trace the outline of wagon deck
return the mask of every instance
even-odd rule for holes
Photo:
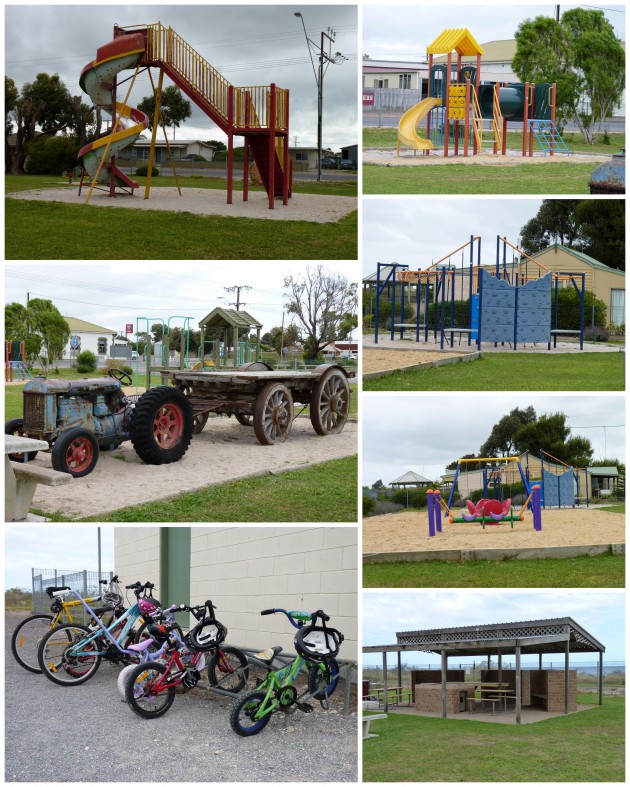
[[[276,371],[260,361],[240,366],[237,370],[191,372],[187,371],[163,372],[162,376],[185,394],[193,407],[195,434],[202,431],[211,412],[235,417],[244,426],[253,426],[258,442],[268,445],[284,441],[289,435],[294,417],[294,402],[309,406],[311,422],[314,429],[320,435],[339,433],[347,421],[350,397],[348,374],[343,367],[331,364],[323,364],[310,371]]]

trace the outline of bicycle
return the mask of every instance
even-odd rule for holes
[[[54,593],[62,589],[58,587],[47,587],[45,591],[52,601],[50,609],[53,614],[45,613],[36,613],[23,620],[14,630],[11,641],[11,651],[18,664],[28,671],[35,673],[41,673],[38,661],[38,648],[42,638],[48,631],[64,622],[74,623],[70,608],[81,606],[81,600],[67,600],[52,597]],[[108,625],[113,621],[114,617],[122,613],[122,596],[119,592],[118,576],[114,576],[109,580],[105,579],[99,580],[99,584],[108,586],[101,595],[82,599],[87,605],[103,601],[105,606],[93,609],[94,613]]]
[[[230,723],[233,731],[243,738],[260,733],[268,723],[273,714],[279,712],[291,713],[297,710],[307,713],[313,712],[313,706],[303,700],[310,698],[317,699],[323,707],[327,707],[329,699],[337,687],[339,676],[339,667],[335,658],[344,639],[343,634],[334,629],[327,628],[326,623],[331,619],[322,610],[312,613],[274,609],[262,610],[261,615],[267,615],[279,612],[285,614],[294,628],[298,629],[294,641],[297,657],[289,664],[278,670],[273,669],[273,661],[282,648],[278,646],[249,658],[250,666],[255,665],[266,671],[266,676],[257,687],[244,694],[233,705],[230,714]],[[307,687],[300,695],[293,685],[304,665],[308,667]],[[316,624],[319,618],[322,623],[321,627]]]
[[[133,628],[141,616],[145,618],[157,611],[160,602],[152,597],[153,584],[137,582],[124,587],[135,592],[136,602],[107,628],[84,603],[85,608],[96,626],[96,630],[77,624],[63,624],[48,632],[41,641],[38,652],[39,665],[46,677],[59,685],[78,685],[87,681],[96,673],[102,658],[112,663],[127,664],[150,659],[147,650],[153,646],[153,640],[145,639],[136,644]],[[69,588],[62,588],[52,595],[58,595],[69,592],[77,594]],[[159,658],[166,647],[164,646],[152,657]]]
[[[166,625],[149,626],[148,633],[158,641],[163,640],[168,642],[170,650],[164,655],[169,659],[165,663],[152,660],[130,668],[128,676],[121,678],[127,703],[136,714],[144,718],[156,718],[165,714],[173,704],[177,685],[187,691],[195,687],[200,679],[206,652],[211,654],[207,665],[208,679],[213,689],[236,694],[247,685],[248,661],[244,653],[232,646],[221,646],[227,635],[227,629],[214,616],[215,605],[208,599],[205,604],[192,607],[184,605],[174,605],[166,611],[174,622],[174,611],[191,611],[198,624],[182,639],[177,630]]]

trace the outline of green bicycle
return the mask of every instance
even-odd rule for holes
[[[315,708],[305,700],[312,698],[318,700],[324,708],[339,683],[339,666],[335,659],[344,636],[335,629],[326,628],[326,623],[331,619],[322,610],[312,613],[279,609],[269,609],[261,612],[262,616],[279,612],[285,614],[294,628],[298,629],[294,643],[298,655],[290,664],[278,670],[272,668],[273,660],[282,649],[278,646],[248,658],[250,667],[259,667],[267,672],[256,688],[240,696],[231,708],[230,721],[233,731],[243,738],[260,733],[268,723],[273,714],[279,712],[290,713],[299,710],[308,714]],[[303,666],[308,667],[307,688],[299,694],[294,684]],[[323,625],[317,625],[318,618]]]

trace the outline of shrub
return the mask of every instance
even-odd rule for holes
[[[413,322],[414,318],[413,307],[406,302],[401,310],[401,302],[397,300],[395,304],[395,322],[404,322],[408,323]],[[379,299],[379,326],[389,326],[391,322],[392,306],[391,300]]]
[[[142,165],[136,169],[135,174],[138,176],[146,176],[148,173],[148,165]],[[159,171],[154,165],[152,168],[152,177],[159,176]]]
[[[77,370],[81,373],[87,373],[94,372],[97,367],[97,359],[95,354],[88,350],[80,352],[77,358]]]
[[[369,497],[363,496],[363,516],[367,517],[372,515],[375,509],[376,505],[376,501]]]
[[[454,313],[455,318],[454,325],[451,327],[451,303],[445,302],[444,310],[444,323],[445,327],[466,328],[470,328],[470,305],[468,299],[463,301],[455,301],[454,306],[455,306]],[[441,303],[436,304],[432,303],[429,306],[429,317],[428,322],[430,326],[434,324],[435,309],[437,309],[438,324],[441,317]]]
[[[379,515],[392,513],[402,510],[403,506],[390,502],[384,502],[378,501],[375,506],[374,515]]]
[[[558,290],[558,329],[567,330],[578,330],[580,325],[580,302],[579,295],[571,285]],[[604,328],[606,324],[606,304],[589,291],[584,292],[584,304],[585,324],[592,323],[596,326]]]
[[[77,164],[77,156],[80,148],[75,138],[64,136],[53,137],[41,136],[30,142],[27,148],[27,159],[25,165],[25,171],[29,174],[43,174],[60,176],[63,171],[72,170]]]
[[[604,342],[608,341],[609,337],[608,332],[604,328],[596,326],[590,326],[585,328],[584,333],[584,341],[600,342]]]
[[[108,371],[113,368],[120,369],[129,375],[133,376],[134,372],[133,368],[129,365],[126,359],[116,358],[109,358],[105,364],[105,370]]]
[[[418,490],[409,490],[409,491],[402,489],[395,492],[392,497],[392,502],[399,504],[407,508],[419,509],[427,507],[427,495],[426,491]]]

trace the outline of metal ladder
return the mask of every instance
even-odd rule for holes
[[[570,152],[552,120],[528,120],[529,127],[533,133],[545,156],[552,150],[552,142],[555,149],[570,156]]]

